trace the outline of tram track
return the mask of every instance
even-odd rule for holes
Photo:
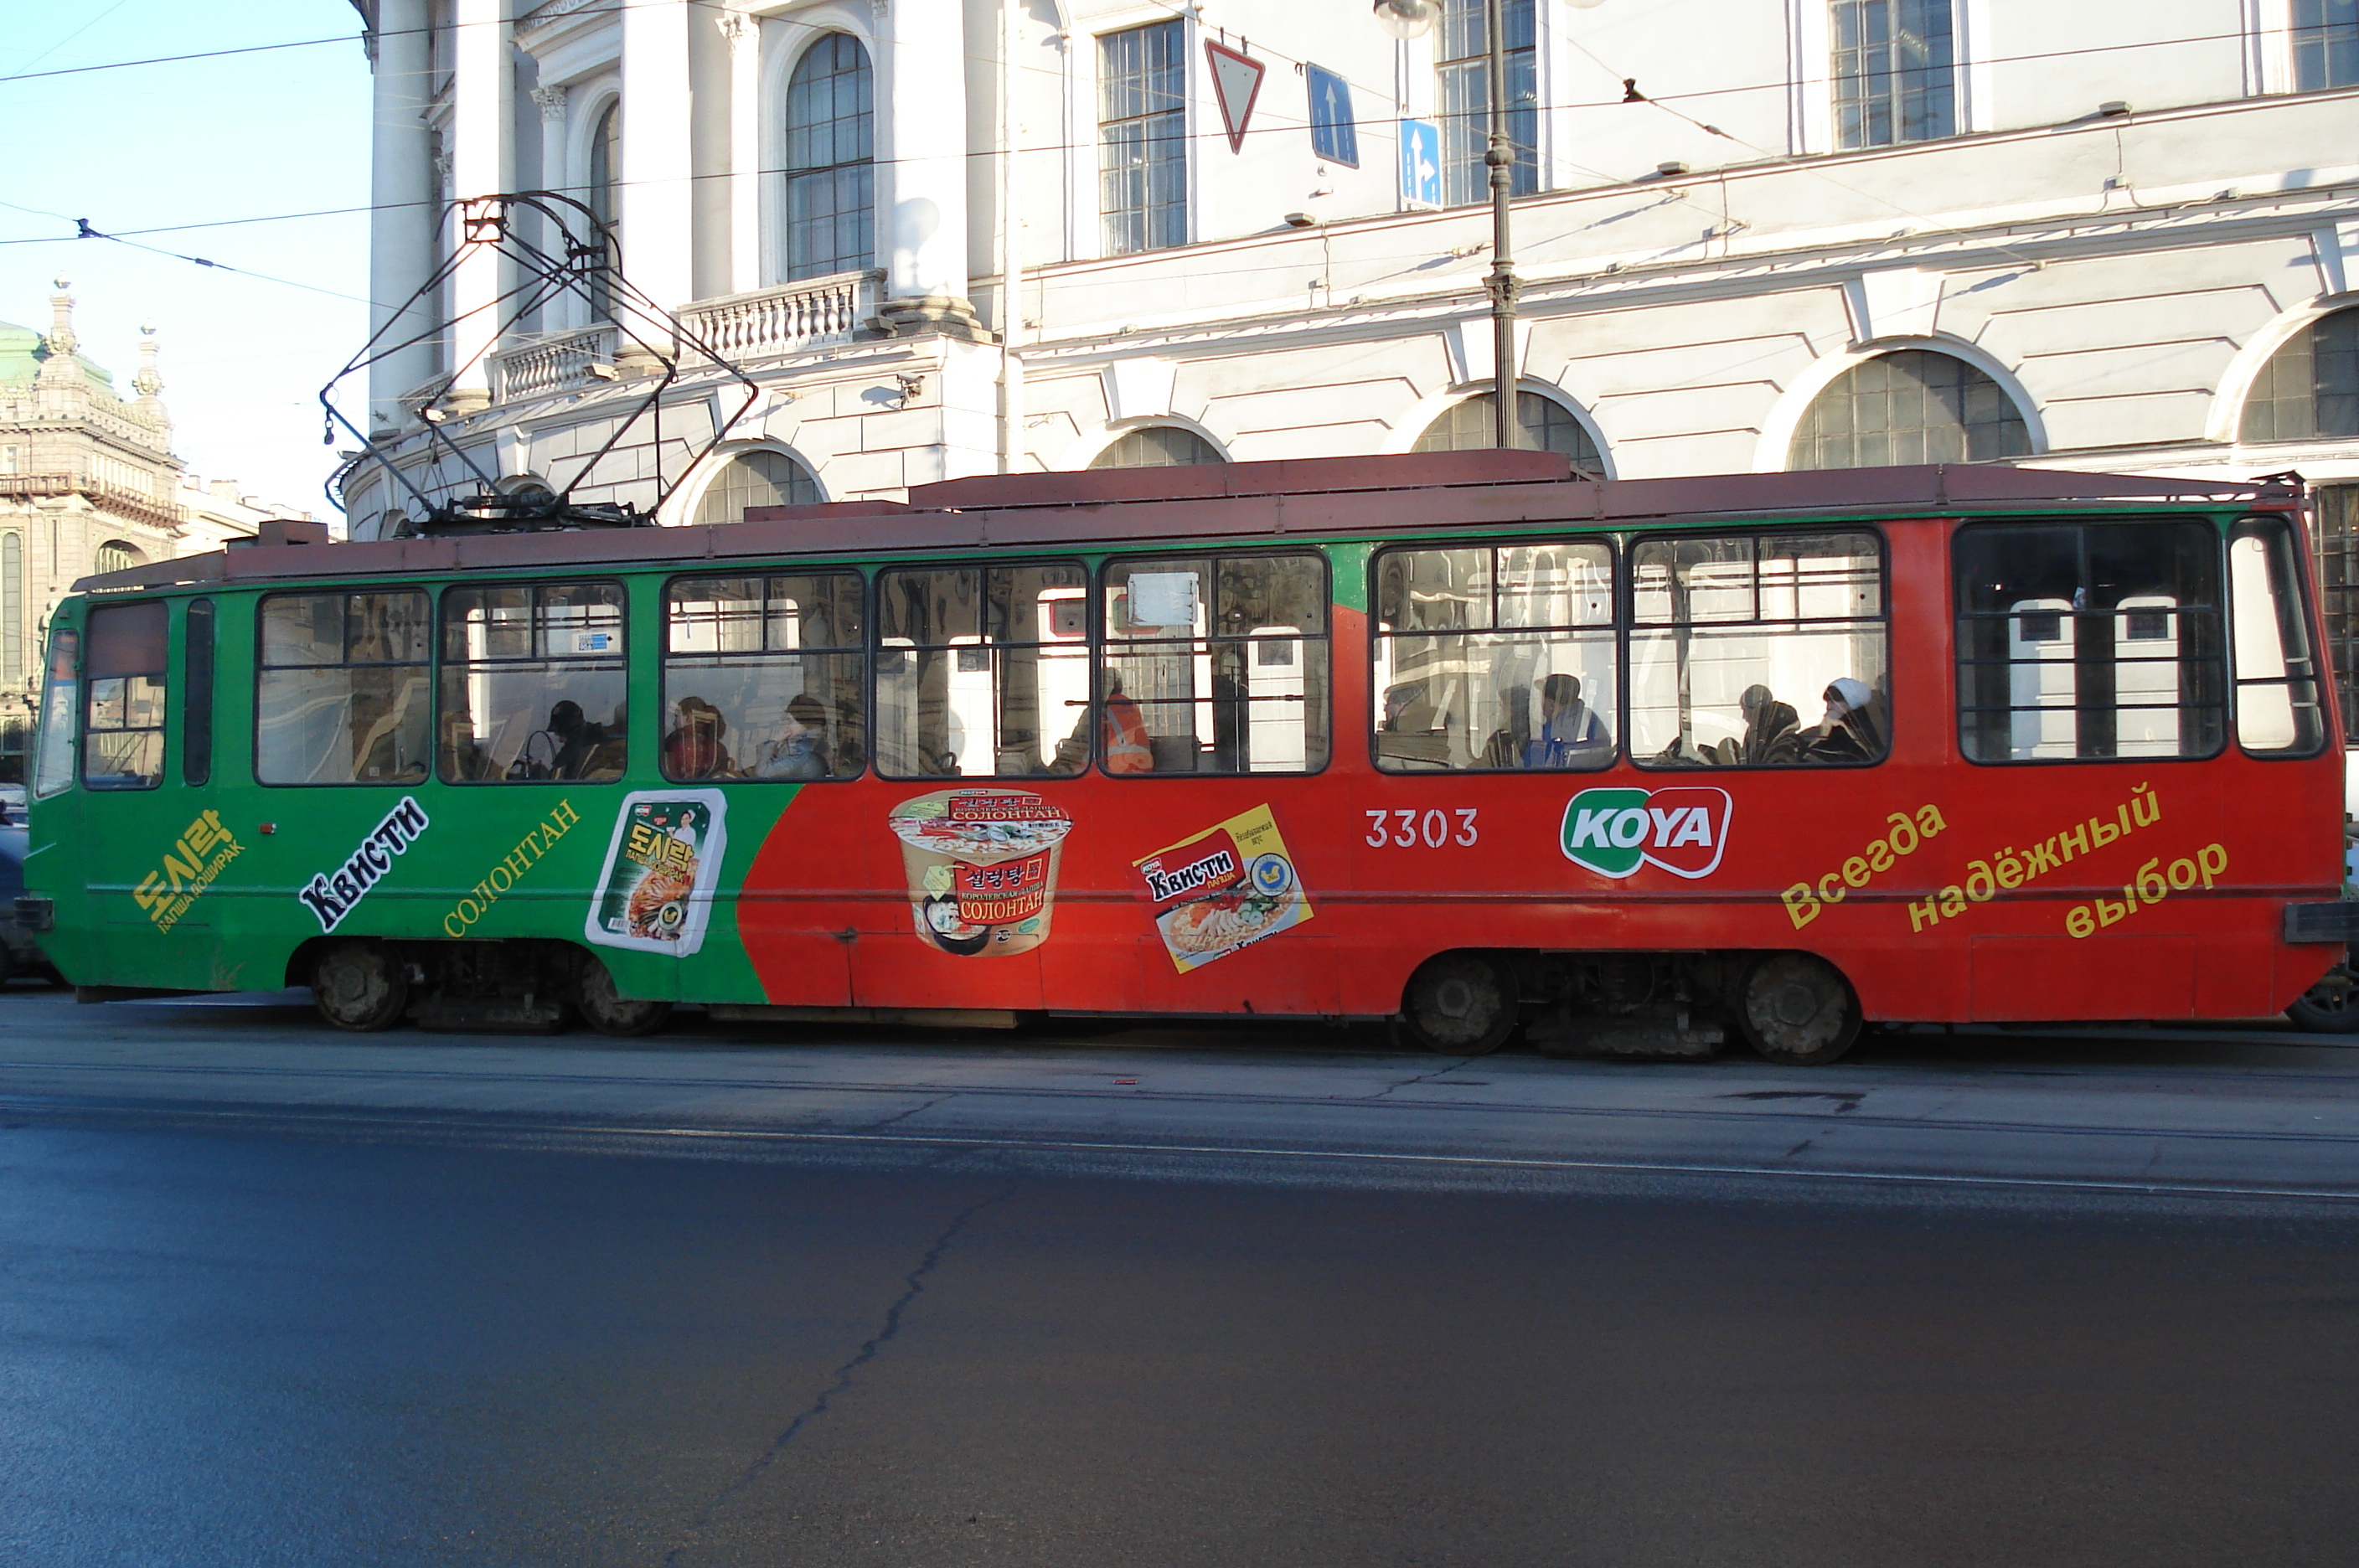
[[[1821,1185],[2165,1198],[2267,1200],[2359,1203],[2359,1187],[1813,1168],[1791,1163],[1730,1163],[1308,1148],[1256,1144],[1065,1138],[1035,1136],[967,1137],[947,1134],[827,1131],[742,1126],[690,1127],[625,1122],[386,1112],[364,1109],[71,1099],[63,1097],[0,1094],[0,1116],[116,1125],[126,1122],[169,1129],[415,1137],[425,1140],[676,1152],[684,1145],[712,1150],[853,1149],[896,1156],[922,1153],[1162,1161],[1291,1162],[1299,1165],[1561,1177],[1692,1178],[1718,1181],[1768,1179]]]
[[[2152,1139],[2254,1145],[2359,1146],[2359,1129],[2172,1125],[2156,1118],[2114,1122],[1880,1112],[1868,1107],[1876,1093],[1972,1094],[1957,1082],[1903,1080],[1860,1086],[1851,1076],[1821,1091],[1732,1087],[1715,1097],[1763,1096],[1760,1108],[1742,1110],[1710,1105],[1575,1104],[1442,1096],[1431,1090],[1495,1084],[1451,1084],[1445,1075],[1469,1066],[1462,1062],[1365,1094],[1313,1094],[1245,1090],[959,1082],[931,1076],[896,1080],[791,1076],[577,1073],[493,1067],[454,1068],[196,1062],[154,1060],[107,1062],[0,1059],[0,1092],[27,1077],[147,1080],[159,1089],[174,1079],[225,1083],[240,1080],[283,1083],[637,1092],[661,1095],[853,1096],[872,1101],[922,1102],[894,1109],[886,1120],[899,1122],[963,1101],[1284,1110],[1301,1112],[1375,1111],[1397,1125],[1437,1113],[1486,1122],[1695,1124],[1739,1128],[1821,1126],[1894,1133],[1926,1132],[1999,1138]],[[2134,1080],[2110,1082],[2108,1103],[2171,1090],[2166,1079],[2143,1072]],[[747,1105],[740,1115],[714,1119],[714,1130],[755,1128],[788,1113],[786,1107]],[[2231,1070],[2234,1082],[2318,1083],[2317,1075]],[[1510,1062],[1487,1058],[1482,1070],[1498,1074]],[[2286,1116],[2299,1102],[2277,1101],[2273,1114]],[[2219,1082],[2216,1071],[2182,1076]],[[1148,1071],[1133,1063],[1106,1073]],[[1185,1062],[1189,1070],[1204,1071],[1201,1059]]]

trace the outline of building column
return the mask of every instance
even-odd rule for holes
[[[510,182],[514,78],[504,0],[457,0],[453,7],[454,96],[450,148],[454,192],[461,203],[456,240],[462,248],[452,280],[452,385],[444,400],[451,412],[463,415],[486,407],[491,399],[489,354],[497,345],[505,268],[499,252],[488,244],[468,245],[474,201],[506,191]]]
[[[760,167],[761,120],[760,64],[760,25],[758,19],[732,9],[715,19],[728,45],[730,63],[729,129],[730,292],[747,292],[761,287]]]
[[[401,395],[425,384],[434,374],[431,304],[425,299],[397,310],[429,278],[435,265],[436,198],[431,164],[431,132],[424,118],[431,84],[427,0],[378,0],[374,45],[370,327],[377,351],[387,351],[369,367],[369,430],[389,436],[416,413],[401,406]]]
[[[705,9],[686,0],[641,0],[622,8],[623,54],[622,183],[619,200],[623,277],[663,310],[675,310],[694,298],[692,146],[689,27]],[[620,324],[655,348],[670,353],[671,324],[618,299],[614,310]]]
[[[569,93],[565,85],[534,87],[531,96],[538,111],[540,189],[555,192],[569,192],[572,183],[567,163],[567,128]],[[575,319],[582,308],[578,298],[563,295],[542,307],[542,330],[546,332],[568,329],[585,324]],[[557,220],[543,220],[537,241],[543,252],[555,260],[563,260],[564,237]]]
[[[877,185],[886,248],[886,299],[880,313],[903,334],[936,331],[972,340],[986,339],[967,297],[967,110],[963,27],[954,20],[921,15],[911,0],[872,0],[880,69]]]

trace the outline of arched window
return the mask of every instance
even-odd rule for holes
[[[2031,447],[2026,422],[2007,393],[1990,376],[1959,358],[1931,351],[1906,350],[1884,354],[1849,368],[1816,397],[1798,426],[1789,451],[1788,467],[1805,470],[1988,461],[2027,455]]]
[[[2240,440],[2249,441],[2359,437],[2359,307],[2328,315],[2299,332],[2275,353],[2263,368],[2247,397],[2241,418]]]
[[[1209,441],[1185,428],[1173,426],[1153,426],[1129,430],[1098,454],[1089,465],[1093,470],[1219,463],[1227,461]]]
[[[618,186],[622,159],[620,100],[610,103],[601,115],[590,147],[587,203],[595,216],[606,226],[614,250],[619,250],[619,216]],[[613,320],[613,292],[608,273],[603,268],[592,277],[591,303],[593,321],[604,321]]]
[[[1588,431],[1567,408],[1549,398],[1531,392],[1518,392],[1516,402],[1520,436],[1516,445],[1522,449],[1555,452],[1566,456],[1580,477],[1602,479],[1605,471],[1602,455]],[[1410,450],[1421,452],[1451,452],[1493,448],[1495,441],[1495,394],[1484,393],[1450,405],[1419,438]]]
[[[698,524],[741,522],[748,507],[815,504],[824,499],[815,480],[802,465],[782,453],[755,449],[736,454],[725,465],[700,500],[691,522]]]
[[[788,280],[867,268],[875,256],[872,74],[868,55],[857,38],[835,32],[820,40],[797,62],[786,93],[784,162],[784,277]]]
[[[135,547],[120,540],[105,542],[97,548],[94,558],[94,572],[104,573],[124,570],[144,564],[145,555]]]

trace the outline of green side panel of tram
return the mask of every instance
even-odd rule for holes
[[[81,643],[82,678],[72,697],[76,783],[31,802],[27,892],[55,900],[55,926],[42,942],[74,984],[202,990],[279,988],[303,943],[329,935],[422,940],[538,938],[570,942],[597,953],[629,996],[760,1002],[762,990],[737,933],[737,894],[770,829],[800,791],[793,782],[707,786],[727,796],[726,844],[701,945],[689,958],[587,941],[585,926],[625,800],[636,793],[681,793],[660,777],[654,746],[632,747],[624,777],[614,781],[448,784],[434,777],[396,785],[262,786],[255,772],[256,591],[170,595],[161,775],[149,788],[95,788],[80,779],[91,683],[88,618],[105,603],[70,599],[52,622]],[[191,604],[210,604],[216,630],[210,768],[190,779],[191,713],[188,630]],[[660,646],[660,577],[630,573],[630,636],[641,648]],[[639,657],[628,666],[631,711],[658,712],[661,661]],[[355,855],[374,871],[364,889],[353,878]]]

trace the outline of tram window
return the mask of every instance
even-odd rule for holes
[[[2219,534],[2210,524],[2190,520],[1979,524],[1960,528],[1952,546],[1959,669],[1960,745],[1970,760],[1993,762],[2205,757],[2223,746],[2226,711]],[[2314,711],[2317,701],[2304,651],[2299,683],[2282,668],[2256,676],[2255,702],[2266,709],[2272,691],[2287,725],[2298,689]]]
[[[200,787],[209,781],[213,741],[216,624],[213,603],[201,598],[189,604],[184,620],[184,685],[181,756],[183,783]]]
[[[1629,746],[1634,760],[1646,767],[1841,765],[1878,762],[1888,750],[1887,624],[1882,542],[1873,534],[1845,532],[1670,538],[1642,540],[1633,550]]]
[[[1551,542],[1500,547],[1391,550],[1376,558],[1373,750],[1377,767],[1386,771],[1604,768],[1617,755],[1614,728],[1618,704],[1613,550],[1604,542]]]
[[[160,601],[93,608],[88,621],[89,649],[83,723],[82,779],[86,786],[96,789],[148,789],[162,782],[166,672],[167,605]]]
[[[429,607],[422,591],[270,594],[260,604],[255,764],[256,779],[271,785],[411,784],[428,777],[431,728],[429,675]]]
[[[1105,568],[1105,656],[1102,676],[1103,765],[1110,773],[1297,773],[1319,771],[1328,762],[1330,659],[1327,627],[1328,584],[1323,557],[1307,553],[1118,561]]]
[[[446,591],[443,596],[440,776],[451,782],[609,781],[621,777],[626,763],[626,683],[623,590],[619,585],[594,583],[527,584]]]
[[[1090,688],[1086,572],[1076,563],[1047,563],[886,571],[878,577],[874,717],[877,769],[887,777],[1041,777],[1076,774],[1087,764]]]
[[[2228,550],[2238,741],[2246,752],[2309,754],[2322,746],[2325,727],[2317,666],[2312,657],[2293,537],[2284,521],[2256,517],[2240,523]]]
[[[38,732],[33,792],[36,799],[49,799],[71,788],[74,779],[80,711],[78,663],[81,633],[69,628],[53,631],[49,640],[47,684]]]
[[[855,778],[863,769],[866,738],[864,683],[862,675],[864,623],[862,580],[852,572],[676,579],[668,587],[661,766],[665,778],[798,780]]]

